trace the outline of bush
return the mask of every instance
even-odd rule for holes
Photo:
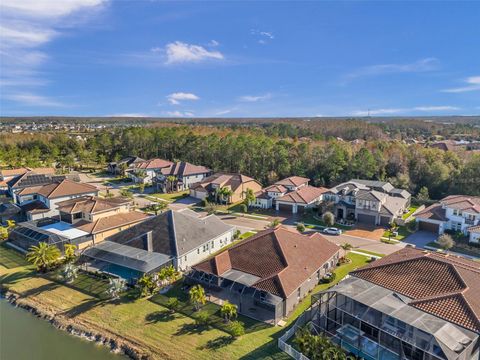
[[[247,213],[247,205],[246,205],[242,203],[239,207],[241,212],[243,213]]]
[[[175,311],[179,306],[179,302],[178,298],[174,297],[171,298],[170,297],[166,304],[166,307],[172,311]]]
[[[229,333],[233,336],[231,337],[237,338],[245,334],[245,329],[243,323],[239,321],[232,321],[229,326],[228,329]]]
[[[241,234],[241,231],[237,229],[234,233],[233,239],[234,237],[235,241],[237,238],[238,240]]]
[[[195,317],[195,324],[198,326],[209,326],[211,322],[210,315],[205,311],[201,311],[197,313]]]
[[[305,225],[302,223],[298,223],[296,228],[298,232],[303,233],[305,230]]]
[[[447,234],[443,234],[438,237],[437,242],[443,250],[448,250],[454,246],[455,246],[455,243],[451,235]]]
[[[333,214],[330,212],[325,212],[322,217],[323,222],[327,225],[325,226],[333,226],[335,222],[335,218]]]
[[[328,274],[324,276],[321,280],[321,283],[330,283],[334,281],[336,277],[336,273],[330,273],[328,276]]]

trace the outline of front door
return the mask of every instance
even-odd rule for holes
[[[337,219],[343,219],[344,217],[344,210],[340,208],[337,211]]]

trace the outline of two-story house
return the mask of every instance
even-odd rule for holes
[[[281,197],[292,191],[296,191],[301,188],[308,186],[309,180],[310,179],[297,176],[292,176],[279,181],[270,186],[267,187],[256,193],[256,201],[251,204],[251,206],[265,209],[269,209],[274,207],[276,199]]]
[[[153,179],[153,183],[157,190],[164,193],[188,190],[194,184],[200,182],[211,174],[211,170],[203,166],[194,165],[187,162],[176,162],[170,166],[161,169]]]
[[[108,163],[107,168],[107,172],[116,175],[120,174],[124,171],[126,171],[133,168],[135,164],[147,161],[137,156],[128,156],[118,161],[115,161]]]
[[[455,232],[461,232],[469,237],[470,242],[475,243],[480,243],[480,197],[463,195],[451,195],[428,207],[415,216],[420,230],[442,234],[447,230]]]
[[[0,170],[0,191],[4,191],[8,190],[8,182],[25,174],[31,172],[38,174],[52,175],[55,174],[55,169],[50,167],[42,168],[36,168],[20,167],[22,168],[8,169],[4,169]]]
[[[136,183],[140,183],[147,184],[152,182],[154,178],[162,169],[172,167],[173,163],[169,161],[157,158],[146,160],[147,161],[133,163],[131,168],[126,170],[127,176],[131,179]]]
[[[57,207],[58,203],[83,196],[97,196],[99,191],[95,186],[89,184],[76,182],[67,179],[63,179],[44,185],[24,187],[24,188],[15,193],[16,202],[22,209],[26,216],[27,220],[34,220],[53,217],[60,214]]]
[[[200,199],[220,200],[229,203],[234,203],[244,200],[247,189],[251,189],[255,193],[259,192],[262,188],[261,184],[253,178],[240,174],[215,173],[190,187],[190,196]],[[232,193],[227,198],[223,198],[222,189],[227,189]]]
[[[107,237],[111,236],[149,218],[146,214],[133,210],[133,203],[130,199],[120,198],[105,199],[94,196],[82,196],[56,203],[58,215],[51,217],[38,219],[20,223],[15,228],[10,235],[9,241],[15,245],[26,250],[32,245],[36,245],[40,242],[45,242],[58,247],[62,250],[65,243],[75,244],[81,250],[101,242]]]
[[[387,226],[396,219],[401,217],[408,209],[410,205],[411,197],[410,193],[406,190],[394,188],[389,182],[362,180],[355,179],[338,185],[332,188],[324,194],[323,199],[326,203],[330,203],[333,207],[336,219],[355,220],[359,222],[367,224]]]

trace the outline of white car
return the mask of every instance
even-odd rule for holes
[[[322,231],[326,234],[333,235],[340,235],[342,234],[342,230],[334,227],[327,227],[329,228],[326,228]]]

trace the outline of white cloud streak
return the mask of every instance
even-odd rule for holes
[[[169,117],[181,118],[182,117],[193,117],[194,115],[194,113],[190,111],[180,111],[176,110],[178,111],[167,111],[163,114]]]
[[[242,102],[258,102],[267,100],[272,98],[272,95],[269,93],[262,95],[247,95],[239,97],[238,100]]]
[[[30,93],[16,93],[14,94],[8,94],[4,96],[4,98],[29,106],[52,107],[61,107],[65,105],[54,99],[47,97]]]
[[[424,58],[412,63],[402,64],[381,64],[363,67],[356,70],[344,76],[344,81],[350,81],[358,78],[365,77],[377,76],[381,75],[397,73],[414,73],[427,72],[432,71],[438,69],[439,65],[438,59],[434,58]]]
[[[353,111],[350,115],[357,116],[366,116],[387,115],[403,113],[420,112],[438,112],[453,111],[460,110],[459,107],[443,105],[444,106],[420,106],[408,108],[386,108],[366,110],[361,110]]]
[[[183,101],[196,101],[200,99],[198,96],[192,93],[177,92],[171,94],[167,96],[167,100],[173,105],[177,105],[181,103]]]
[[[459,93],[475,91],[480,91],[480,76],[471,76],[473,77],[469,77],[463,81],[468,85],[461,87],[453,88],[442,90],[442,92],[453,93]]]
[[[159,52],[165,54],[165,64],[169,65],[173,64],[192,63],[197,63],[209,60],[224,60],[225,58],[221,52],[216,50],[210,50],[200,45],[189,44],[179,41],[174,41],[176,42],[169,43],[163,48],[156,47],[150,50],[155,53]]]

